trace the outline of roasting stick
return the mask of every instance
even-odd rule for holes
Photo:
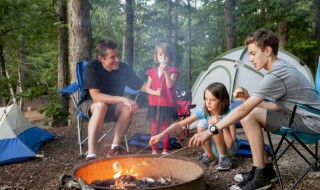
[[[134,165],[133,168],[141,167],[143,166],[147,166],[148,163],[156,161],[159,159],[169,156],[173,155],[174,154],[189,148],[189,146],[187,146],[183,148],[177,150],[161,156],[147,162],[143,162],[142,164]],[[115,162],[112,166],[113,167],[113,171],[116,172],[120,171],[122,168],[121,169],[121,165],[119,162]],[[141,150],[132,156],[130,157],[132,158],[139,154],[138,153],[143,151],[145,149],[151,145],[149,145],[145,147]],[[122,164],[125,163],[131,159],[129,159],[122,163]]]
[[[145,166],[147,166],[147,164],[155,161],[159,161],[157,160],[165,157],[170,156],[176,153],[184,150],[189,148],[189,146],[187,146],[185,147],[180,149],[169,153],[156,158],[149,161],[145,162],[141,164],[135,165],[132,167],[135,168]]]

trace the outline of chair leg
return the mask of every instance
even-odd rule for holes
[[[273,144],[270,136],[270,132],[267,132],[267,134],[269,142],[271,148],[273,161],[276,168],[276,173],[278,177],[279,183],[281,190],[283,190],[284,189],[282,180],[279,169],[277,161],[276,154],[274,150]],[[277,152],[279,147],[278,145]],[[283,141],[282,138],[281,140]]]
[[[79,152],[80,156],[85,156],[83,155],[82,146],[82,120],[78,115],[77,117],[77,130],[78,138]]]

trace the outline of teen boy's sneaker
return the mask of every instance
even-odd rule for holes
[[[211,158],[210,159],[206,153],[203,153],[199,160],[201,162],[206,165],[207,165],[215,160],[214,156]]]
[[[239,173],[234,176],[234,180],[237,182],[241,182],[246,181],[252,177],[255,171],[256,167],[254,166],[252,166],[251,170],[249,172],[245,172]],[[278,179],[278,178],[274,169],[273,168],[272,163],[268,163],[267,165],[266,163],[266,168],[267,176],[270,176],[270,181],[273,183],[277,181]]]
[[[229,157],[227,156],[223,156],[225,157],[219,158],[219,162],[217,166],[216,165],[216,170],[221,171],[225,171],[230,170],[230,169],[232,165],[232,163]]]
[[[114,147],[114,149],[110,149],[107,154],[107,157],[113,157],[119,155],[123,155],[127,153],[124,149],[119,146],[115,146],[117,147]]]
[[[240,184],[231,186],[230,189],[231,190],[266,190],[270,188],[271,188],[272,185],[271,185],[269,177],[266,173],[266,168],[262,169],[256,168],[252,178],[250,180],[250,178],[246,181],[241,182]]]

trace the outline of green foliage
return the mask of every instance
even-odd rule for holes
[[[45,115],[46,116],[45,121],[45,125],[50,125],[55,120],[60,120],[67,122],[69,115],[69,114],[68,110],[65,110],[61,101],[61,100],[58,95],[57,92],[51,92],[49,95],[49,103],[44,106],[39,112]]]
[[[25,1],[1,0],[0,5],[0,44],[4,49],[4,56],[7,69],[11,79],[0,78],[0,96],[7,98],[10,97],[9,84],[15,88],[18,84],[18,67],[24,71],[24,79],[22,83],[24,91],[20,96],[29,100],[44,95],[49,95],[50,103],[42,110],[46,115],[48,119],[66,117],[56,93],[57,89],[57,21],[55,13],[55,5],[53,0],[31,0]],[[191,8],[187,6],[187,0],[174,5],[173,9],[178,15],[177,37],[178,41],[175,45],[176,61],[175,65],[181,70],[181,77],[178,82],[180,87],[190,86],[200,73],[211,64],[218,55],[225,52],[224,15],[224,0],[205,0],[191,1]],[[277,33],[279,22],[286,22],[288,26],[288,38],[284,49],[289,51],[301,59],[315,72],[315,55],[320,43],[314,39],[314,0],[269,0],[265,1],[243,0],[237,0],[234,12],[236,22],[234,23],[237,46],[242,46],[245,38],[248,34],[262,27],[269,28]],[[166,40],[166,29],[168,25],[167,1],[155,0],[136,0],[134,7],[135,18],[134,22],[134,69],[140,78],[147,80],[145,71],[154,66],[153,59],[154,48],[156,44]],[[111,38],[118,42],[118,46],[121,55],[125,25],[125,1],[109,0],[89,0],[93,41],[94,45],[103,38]],[[186,65],[187,48],[191,44],[191,68],[192,76],[190,85],[187,73],[188,69]],[[188,11],[191,11],[191,42],[188,41]],[[21,63],[19,55],[25,55],[25,63]],[[146,97],[141,96],[138,103],[145,103]],[[92,49],[94,55],[95,48]]]

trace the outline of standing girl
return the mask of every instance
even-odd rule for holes
[[[145,71],[148,76],[147,88],[150,92],[149,99],[149,108],[147,114],[147,118],[151,124],[151,135],[154,136],[159,134],[160,130],[163,131],[178,117],[177,110],[177,96],[176,94],[178,79],[180,75],[180,71],[176,68],[170,65],[172,62],[173,54],[168,44],[164,43],[160,43],[155,46],[154,61],[158,66]],[[166,135],[163,135],[163,150],[162,154],[167,154],[169,149],[170,134],[166,132]],[[151,146],[152,148],[152,154],[158,154],[158,144],[156,143]]]
[[[196,113],[185,119],[171,125],[164,131],[158,135],[151,138],[149,142],[151,145],[158,142],[162,137],[168,133],[180,128],[197,120],[201,119],[205,119],[207,124],[211,125],[216,123],[231,111],[229,107],[230,103],[229,95],[225,87],[222,83],[212,83],[205,89],[204,93],[204,97],[205,105],[203,109],[199,109]],[[214,159],[213,155],[219,158],[219,163],[216,167],[217,170],[229,170],[232,165],[232,163],[229,156],[233,156],[236,152],[238,147],[238,143],[236,143],[236,128],[235,124],[234,124],[224,129],[220,134],[214,135],[212,141],[205,142],[203,147],[209,159]],[[208,128],[208,125],[204,124],[200,127]]]

